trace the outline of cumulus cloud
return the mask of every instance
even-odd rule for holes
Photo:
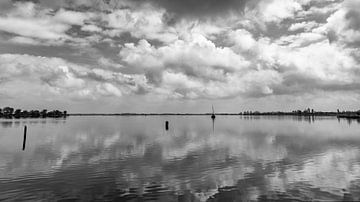
[[[91,24],[89,25],[85,25],[81,27],[82,32],[83,31],[92,32],[101,32],[102,30],[101,28],[95,25],[91,25]]]
[[[268,22],[274,22],[278,23],[285,19],[290,18],[294,18],[295,14],[299,11],[302,10],[301,2],[296,0],[272,0],[270,1],[266,1],[262,2],[259,6],[262,13],[263,21]]]
[[[108,58],[102,57],[100,57],[98,61],[99,65],[100,65],[104,68],[111,68],[115,69],[115,71],[119,69],[124,68],[124,66]]]
[[[67,40],[73,40],[71,36],[67,35],[67,31],[71,29],[74,24],[79,26],[84,25],[85,20],[94,17],[92,13],[87,13],[72,11],[61,9],[57,11],[53,14],[52,10],[40,6],[32,2],[25,2],[23,3],[15,3],[13,8],[8,11],[4,12],[5,14],[0,16],[0,30],[8,33],[16,35],[12,41],[20,43],[21,42],[29,44],[35,44],[35,41],[42,42],[49,42],[49,44],[60,44]]]
[[[350,45],[356,42],[360,42],[360,9],[359,11],[360,2],[355,0],[350,0],[343,3],[340,9],[339,9],[334,13],[327,19],[327,24],[322,28],[320,28],[321,31],[329,33],[330,40],[335,40],[337,39],[341,41]]]
[[[89,13],[79,12],[60,9],[61,10],[57,11],[53,18],[55,22],[56,21],[57,21],[61,23],[72,25],[83,25],[85,20],[88,19],[89,19],[94,16],[93,14]]]
[[[52,24],[50,21],[41,19],[33,19],[35,20],[25,19],[14,18],[8,17],[10,18],[0,18],[0,30],[7,32],[16,34],[21,36],[37,38],[41,39],[58,40],[63,39],[67,39],[68,37],[64,32],[71,28],[67,25],[61,24]]]
[[[177,39],[177,35],[171,29],[167,29],[166,24],[164,20],[165,11],[156,9],[152,7],[148,7],[137,10],[125,9],[119,9],[109,14],[103,16],[103,21],[106,22],[108,27],[112,29],[105,32],[111,36],[119,35],[123,33],[129,33],[133,36],[137,38],[157,39],[158,40],[168,42]]]
[[[122,59],[135,68],[141,68],[150,79],[153,82],[157,84],[159,93],[166,93],[177,98],[187,98],[191,99],[198,98],[218,98],[235,97],[240,95],[257,96],[265,96],[273,93],[272,86],[281,84],[282,76],[277,70],[259,69],[256,65],[246,59],[240,54],[236,53],[233,49],[229,48],[216,47],[213,43],[201,35],[196,34],[188,41],[178,41],[168,46],[156,48],[144,40],[140,41],[137,45],[133,44],[126,44],[120,53]],[[234,41],[242,48],[251,51],[257,42],[253,39],[253,44],[240,44],[244,41],[242,41],[234,37]],[[238,30],[231,35],[241,34],[245,35],[250,33]],[[251,35],[247,37],[251,38]]]
[[[313,28],[319,26],[317,25],[319,24],[314,21],[310,21],[308,22],[304,21],[304,22],[292,24],[289,28],[289,31],[297,31],[303,29],[305,31],[309,31],[313,29]]]
[[[276,41],[280,44],[283,45],[287,45],[290,47],[298,47],[310,45],[310,44],[325,40],[327,40],[327,36],[322,34],[310,32],[305,32],[294,35],[290,35],[282,37]]]
[[[191,76],[200,76],[204,79],[221,79],[228,72],[232,72],[240,70],[247,67],[249,63],[240,55],[236,54],[230,49],[226,47],[216,47],[215,44],[208,40],[200,34],[194,34],[188,41],[178,40],[168,46],[164,46],[157,48],[148,43],[146,40],[140,40],[138,44],[136,45],[132,43],[126,44],[124,48],[121,50],[120,55],[124,61],[135,68],[141,68],[145,71],[151,71],[151,73],[169,68],[186,73]]]
[[[340,46],[330,44],[326,41],[319,41],[306,46],[290,48],[286,47],[277,48],[274,65],[281,67],[283,82],[275,88],[275,93],[283,94],[300,93],[305,93],[321,91],[325,91],[352,90],[359,85],[358,78],[359,76],[357,68],[358,64],[351,55],[351,49],[344,49]]]
[[[141,75],[126,74],[110,72],[102,69],[93,69],[71,63],[59,58],[49,58],[29,55],[7,54],[2,54],[0,57],[0,71],[1,77],[4,82],[0,90],[6,90],[8,86],[18,86],[13,90],[20,94],[24,91],[21,86],[25,85],[34,87],[45,86],[40,88],[44,94],[46,96],[50,97],[55,96],[59,97],[64,96],[70,99],[75,98],[90,99],[99,98],[103,96],[121,96],[124,94],[136,94],[140,89],[142,90],[152,88],[148,85],[145,77]]]
[[[20,49],[19,54],[2,54],[0,64],[0,81],[2,85],[0,95],[17,96],[9,91],[9,87],[20,93],[22,84],[28,88],[45,84],[39,92],[52,98],[63,94],[72,99],[100,99],[106,97],[120,98],[142,95],[167,99],[191,99],[256,98],[282,95],[291,96],[324,92],[342,92],[347,91],[358,93],[360,71],[358,67],[360,62],[359,55],[360,33],[359,2],[355,0],[343,1],[298,0],[214,1],[203,0],[167,1],[163,0],[135,1],[119,0],[99,1],[95,0],[57,1],[40,1],[3,2],[0,4],[9,7],[0,16],[0,38],[6,46],[0,50],[4,53]],[[56,51],[56,57],[51,57],[52,53],[41,49],[45,45],[58,46],[60,50],[69,50],[69,45],[77,51]],[[20,54],[25,49],[35,54],[31,55]],[[36,57],[45,53],[48,57]],[[85,52],[88,58],[83,57]]]
[[[278,82],[273,82],[271,86],[267,85],[273,94],[280,94],[315,93],[319,91],[335,91],[348,89],[350,91],[354,89],[359,85],[358,78],[358,62],[352,55],[354,50],[350,48],[344,48],[343,46],[335,44],[330,44],[327,39],[326,35],[313,32],[306,32],[293,35],[284,36],[273,42],[267,38],[261,38],[257,41],[247,32],[243,30],[239,30],[229,35],[230,39],[234,42],[232,48],[235,52],[244,53],[250,53],[251,65],[261,72],[268,69],[272,69],[277,76]],[[241,39],[248,38],[245,41],[237,40],[238,36]],[[264,85],[263,79],[257,79]]]

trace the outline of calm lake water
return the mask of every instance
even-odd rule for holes
[[[0,119],[0,201],[177,201],[261,201],[269,199],[282,200],[360,200],[360,125],[357,121],[349,122],[331,117],[313,119],[293,117],[257,117],[217,116],[214,124],[208,116],[140,116],[138,117],[70,117],[66,119],[30,119],[10,120]],[[24,124],[28,126],[25,152],[22,150]],[[164,125],[168,119],[170,128],[166,131]]]

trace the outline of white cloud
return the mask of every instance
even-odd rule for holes
[[[260,9],[260,13],[262,16],[262,20],[265,22],[274,22],[279,23],[283,20],[289,18],[294,18],[296,12],[303,10],[301,4],[303,3],[304,5],[305,1],[301,2],[302,1],[292,0],[273,0],[269,1],[263,1],[263,2],[259,4]]]
[[[44,45],[50,45],[63,44],[66,40],[75,42],[79,40],[72,37],[66,32],[74,25],[78,25],[80,26],[84,24],[85,20],[89,20],[95,16],[95,14],[72,11],[61,9],[55,12],[49,9],[43,8],[31,2],[26,2],[24,3],[16,3],[14,8],[5,12],[5,15],[0,15],[0,31],[2,31],[17,35],[12,41],[17,43],[34,44],[41,43]],[[94,27],[85,27],[85,29],[94,29]]]
[[[33,45],[38,45],[42,44],[38,41],[33,39],[33,38],[18,36],[14,37],[9,40],[14,43],[24,44]]]
[[[320,28],[318,31],[329,32],[334,32],[336,36],[342,41],[346,43],[352,43],[360,41],[360,10],[358,9],[360,6],[360,2],[355,0],[350,0],[342,3],[341,8],[331,15],[327,20],[327,24]]]
[[[50,58],[27,55],[9,54],[2,54],[0,57],[0,74],[4,81],[0,90],[4,90],[9,86],[17,86],[14,93],[22,94],[23,90],[21,86],[25,85],[30,88],[33,87],[35,88],[41,86],[43,95],[38,96],[51,97],[55,96],[59,98],[64,97],[71,99],[76,98],[92,99],[104,96],[121,96],[124,94],[137,94],[139,87],[143,90],[149,88],[146,78],[142,75],[116,73],[101,69],[92,69],[85,66],[81,66],[71,63],[59,58]]]
[[[300,91],[315,92],[319,90],[334,90],[341,89],[346,85],[357,85],[356,80],[357,76],[352,73],[356,70],[357,63],[352,56],[352,50],[344,50],[341,46],[329,44],[325,33],[318,32],[320,28],[312,29],[316,26],[324,26],[312,21],[292,25],[291,30],[303,29],[308,32],[300,32],[294,35],[283,36],[276,40],[264,37],[255,39],[252,33],[244,29],[238,29],[231,31],[227,31],[227,41],[232,47],[225,47],[217,46],[210,40],[211,34],[207,38],[205,33],[191,32],[181,39],[156,48],[145,40],[140,40],[137,45],[133,43],[126,44],[120,53],[121,59],[134,68],[138,69],[148,75],[157,77],[158,92],[173,94],[173,97],[190,99],[202,97],[212,98],[227,97],[232,97],[241,95],[260,96],[275,94],[292,94]],[[288,89],[294,87],[294,92]],[[222,28],[221,32],[227,30]],[[301,84],[297,82],[308,82]]]
[[[325,35],[317,33],[308,32],[305,32],[294,35],[284,36],[283,36],[275,42],[281,45],[286,45],[290,47],[297,47],[306,46],[317,42],[326,40],[327,42],[327,38]]]
[[[167,27],[166,22],[163,21],[165,13],[165,10],[161,9],[156,9],[153,7],[147,7],[142,9],[137,10],[125,9],[119,9],[107,15],[103,15],[102,20],[107,23],[109,28],[113,28],[111,30],[104,32],[112,36],[116,36],[122,33],[129,32],[133,36],[139,38],[155,39],[166,42],[172,41],[177,39],[177,35],[171,29],[165,30]]]
[[[141,68],[147,74],[155,73],[162,74],[159,76],[157,92],[170,95],[170,97],[191,99],[204,97],[209,98],[234,97],[244,94],[255,96],[267,95],[273,93],[272,86],[280,84],[282,80],[281,75],[275,70],[257,69],[248,61],[244,59],[241,55],[236,53],[229,48],[216,47],[213,43],[201,35],[195,33],[190,41],[177,41],[167,46],[156,48],[150,45],[147,41],[143,40],[139,41],[138,45],[132,44],[126,44],[125,48],[119,53],[122,59],[135,68]],[[233,33],[235,43],[242,45],[247,49],[250,49],[257,44],[254,38],[251,45],[245,44],[241,44],[239,34],[243,34],[251,38],[250,34],[243,30],[239,30]]]
[[[102,66],[100,67],[105,68],[109,67],[117,69],[124,68],[124,66],[120,64],[115,62],[112,60],[108,58],[103,57],[99,57],[101,58],[98,61],[98,63]]]
[[[83,25],[85,20],[89,19],[92,17],[94,17],[94,15],[90,13],[86,13],[80,12],[72,11],[61,9],[58,11],[57,11],[53,18],[53,20],[57,21],[64,24],[75,25]]]
[[[17,3],[15,8],[11,10],[4,16],[0,16],[0,30],[26,37],[31,37],[35,38],[55,40],[69,38],[63,33],[71,27],[66,24],[56,23],[52,22],[49,15],[45,12],[38,11],[34,3],[28,2],[26,3]]]
[[[84,26],[83,25],[81,29],[82,31],[93,32],[101,32],[102,30],[101,28],[95,25],[85,25]]]
[[[146,68],[154,67],[155,68],[166,68],[172,65],[186,69],[186,66],[195,70],[202,70],[206,71],[206,68],[214,68],[218,67],[227,71],[236,71],[248,66],[249,64],[242,56],[235,53],[229,48],[225,47],[216,47],[214,43],[210,41],[200,34],[193,34],[189,41],[178,40],[168,45],[157,48],[153,47],[145,40],[140,40],[137,46],[133,44],[126,44],[124,49],[120,53],[120,55],[124,61],[134,66],[140,66]]]
[[[329,44],[326,40],[321,42],[315,43],[303,48],[297,49],[291,52],[284,53],[282,60],[283,64],[291,65],[292,64],[296,66],[296,71],[301,75],[306,75],[311,78],[315,78],[323,82],[333,82],[334,84],[351,83],[355,83],[358,77],[352,73],[352,70],[356,69],[357,65],[356,61],[352,58],[347,50],[345,50],[338,46]]]
[[[314,21],[304,21],[304,22],[292,24],[289,28],[289,31],[294,31],[303,30],[307,32],[312,30],[313,28],[319,26],[317,25],[319,24]]]
[[[239,50],[247,51],[253,48],[256,44],[256,42],[251,33],[243,29],[237,29],[239,30],[231,31],[229,33],[229,38],[231,42],[235,44],[236,49],[241,49]]]
[[[43,39],[54,40],[58,40],[65,39],[69,38],[64,32],[68,30],[70,26],[63,24],[53,24],[50,20],[46,19],[30,19],[18,18],[9,17],[5,18],[0,18],[0,30],[16,34],[21,36],[37,38]]]
[[[122,92],[118,89],[120,88],[115,87],[113,84],[109,83],[101,83],[103,84],[99,84],[96,86],[97,92],[98,92],[103,96],[114,96],[114,95],[118,97],[120,97],[122,96]]]
[[[321,0],[323,1],[316,0],[312,0],[311,3],[314,3],[320,5],[320,6],[313,6],[308,9],[302,10],[297,13],[297,16],[302,19],[313,18],[311,17],[318,16],[326,16],[338,10],[341,6],[342,0],[338,0],[330,1],[332,0],[327,1]],[[329,5],[326,6],[321,6],[324,3]]]

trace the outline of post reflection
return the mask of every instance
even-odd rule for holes
[[[24,127],[23,143],[22,148],[23,152],[25,150],[26,142],[27,128],[26,124]]]
[[[214,135],[215,129],[215,119],[212,119],[212,131]]]

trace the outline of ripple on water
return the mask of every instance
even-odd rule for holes
[[[31,125],[31,131],[37,132],[29,135],[26,153],[15,152],[13,148],[18,148],[18,143],[12,139],[18,132],[18,128],[7,127],[5,131],[0,127],[0,133],[6,131],[0,143],[1,156],[0,181],[0,200],[11,201],[17,200],[46,201],[147,201],[224,201],[271,200],[294,201],[360,199],[360,178],[359,125],[354,125],[343,127],[342,123],[330,120],[318,120],[310,124],[295,121],[264,119],[248,120],[228,117],[216,119],[213,132],[211,120],[200,117],[182,117],[171,122],[171,133],[164,133],[162,117],[143,118],[94,118],[88,119],[79,117],[66,122],[59,127],[48,127],[49,122],[38,128],[36,124]],[[135,119],[137,124],[133,125]]]

